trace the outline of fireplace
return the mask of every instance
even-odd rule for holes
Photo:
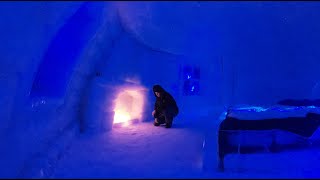
[[[143,121],[146,113],[152,113],[150,112],[145,112],[149,110],[149,105],[146,100],[148,96],[147,95],[149,90],[143,86],[138,82],[126,80],[118,82],[107,81],[102,78],[96,78],[92,83],[91,88],[89,94],[86,113],[84,127],[85,131],[94,132],[104,132],[110,130],[114,127],[125,126],[131,125],[135,123]]]
[[[115,106],[114,107],[114,113],[113,124],[116,125],[122,124],[123,125],[128,125],[133,123],[131,122],[138,122],[142,120],[143,116],[145,101],[145,93],[144,95],[145,90],[143,87],[135,85],[136,86],[129,85],[124,86],[118,87],[116,100],[115,98],[114,102]]]

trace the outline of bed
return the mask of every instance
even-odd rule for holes
[[[255,132],[255,136],[260,133],[265,133],[266,137],[270,137],[271,141],[264,147],[270,152],[276,152],[277,150],[276,131],[284,131],[306,139],[310,138],[317,130],[320,124],[320,100],[291,100],[289,99],[280,101],[274,106],[267,107],[242,105],[230,107],[227,109],[221,122],[218,129],[218,166],[219,170],[224,170],[224,159],[226,155],[233,153],[246,153],[246,152],[240,152],[240,145],[243,141],[242,137],[247,132]],[[254,152],[254,150],[258,150],[260,148],[247,148],[247,152]],[[237,139],[235,144],[233,139]],[[241,150],[245,151],[245,147]],[[258,140],[263,141],[262,138]]]

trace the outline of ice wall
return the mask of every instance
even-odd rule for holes
[[[252,4],[248,3],[245,7],[241,6],[234,12],[235,14],[232,24],[233,31],[230,35],[233,40],[225,54],[226,62],[232,62],[235,70],[236,77],[234,99],[235,102],[262,104],[272,104],[281,99],[290,98],[320,98],[312,96],[312,90],[319,77],[317,70],[320,66],[319,61],[319,53],[316,49],[319,45],[319,40],[320,36],[317,33],[320,27],[318,21],[320,4],[318,2],[310,3],[296,2],[284,3],[268,2],[259,4]],[[241,11],[243,9],[247,11]]]
[[[179,84],[178,70],[178,58],[176,55],[154,50],[136,40],[131,34],[125,31],[116,42],[112,52],[108,58],[102,58],[103,60],[100,67],[101,71],[101,78],[104,83],[109,86],[121,86],[125,84],[131,84],[127,81],[132,81],[144,88],[146,88],[148,92],[145,100],[146,107],[143,121],[152,119],[151,114],[155,98],[152,91],[152,86],[155,84],[162,84],[166,89],[169,92],[179,100],[179,92],[175,87]],[[111,87],[105,93],[112,94]],[[111,104],[105,108],[112,108]],[[111,95],[110,95],[110,99],[115,98]],[[102,101],[101,104],[105,104]]]
[[[66,3],[64,7],[57,3],[33,2],[23,2],[17,3],[1,2],[1,34],[0,38],[2,42],[1,49],[1,63],[0,67],[1,77],[1,102],[3,107],[0,111],[1,119],[1,136],[2,148],[1,177],[12,177],[12,175],[17,175],[18,167],[21,167],[25,155],[21,151],[25,153],[29,153],[28,146],[24,146],[18,139],[30,135],[29,129],[32,125],[28,118],[20,119],[16,119],[17,115],[21,115],[21,110],[27,101],[34,73],[44,51],[50,40],[57,30],[62,26],[64,21],[77,9],[81,2],[73,3]],[[17,126],[24,127],[21,132],[17,131]],[[29,143],[36,139],[30,137]]]
[[[81,2],[66,4],[66,6],[59,6],[59,3],[51,3],[50,7],[48,3],[36,2],[38,3],[31,2],[17,3],[1,2],[1,41],[3,42],[0,49],[2,58],[1,59],[1,92],[1,102],[5,104],[7,109],[2,109],[0,114],[5,116],[3,117],[1,123],[1,128],[5,128],[9,126],[9,119],[12,111],[14,101],[17,100],[19,105],[26,101],[29,92],[33,74],[44,50],[54,34],[68,17],[77,9]]]
[[[202,66],[204,74],[209,74],[202,85],[211,91],[204,93],[206,97],[223,95],[222,99],[217,97],[208,99],[213,103],[221,101],[228,105],[241,103],[258,104],[273,104],[280,99],[289,98],[310,98],[312,89],[319,78],[317,74],[319,52],[316,51],[319,41],[317,17],[319,17],[319,2],[297,2],[141,2],[137,3],[119,2],[119,6],[122,19],[125,23],[125,27],[129,29],[140,40],[151,47],[172,53],[187,56],[193,62]]]
[[[72,67],[68,69],[69,76],[65,78],[56,77],[66,81],[63,96],[50,96],[39,93],[34,96],[30,96],[35,78],[46,54],[54,42],[56,47],[70,44],[70,40],[64,43],[64,37],[57,41],[57,37],[70,21],[85,4],[85,2],[19,2],[15,3],[3,2],[1,6],[1,34],[0,38],[3,43],[0,48],[1,54],[0,70],[1,74],[1,104],[4,108],[0,109],[1,123],[2,160],[0,164],[1,170],[0,177],[42,177],[48,175],[48,166],[52,166],[58,155],[65,147],[69,139],[79,131],[79,117],[81,113],[81,95],[87,82],[95,75],[96,62],[100,59],[101,54],[110,52],[119,30],[113,9],[111,3],[99,2],[94,2],[86,6],[85,16],[95,22],[95,26],[82,26],[77,23],[77,28],[82,28],[83,37],[88,36],[78,43],[81,47],[76,56],[71,56],[66,53],[74,53],[74,46],[68,51],[64,51],[65,56],[54,54],[58,59],[51,61],[51,66],[60,69],[67,68],[62,63],[74,62]],[[79,34],[80,30],[69,26],[69,33]],[[56,71],[52,71],[49,76],[54,77]],[[55,66],[60,62],[60,67]],[[48,71],[53,70],[48,67]]]

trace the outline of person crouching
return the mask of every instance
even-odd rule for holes
[[[164,123],[166,128],[171,128],[174,117],[178,116],[179,109],[174,98],[159,85],[154,85],[153,87],[153,91],[156,98],[156,100],[152,114],[152,115],[155,119],[154,122],[154,126],[158,126]]]

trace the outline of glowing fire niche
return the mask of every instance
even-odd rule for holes
[[[142,116],[143,109],[144,97],[140,90],[138,89],[134,89],[130,88],[132,89],[126,89],[120,92],[117,97],[115,101],[114,118],[113,124],[117,124],[121,123],[123,124],[127,124],[130,122],[129,121],[137,119],[140,120]]]

